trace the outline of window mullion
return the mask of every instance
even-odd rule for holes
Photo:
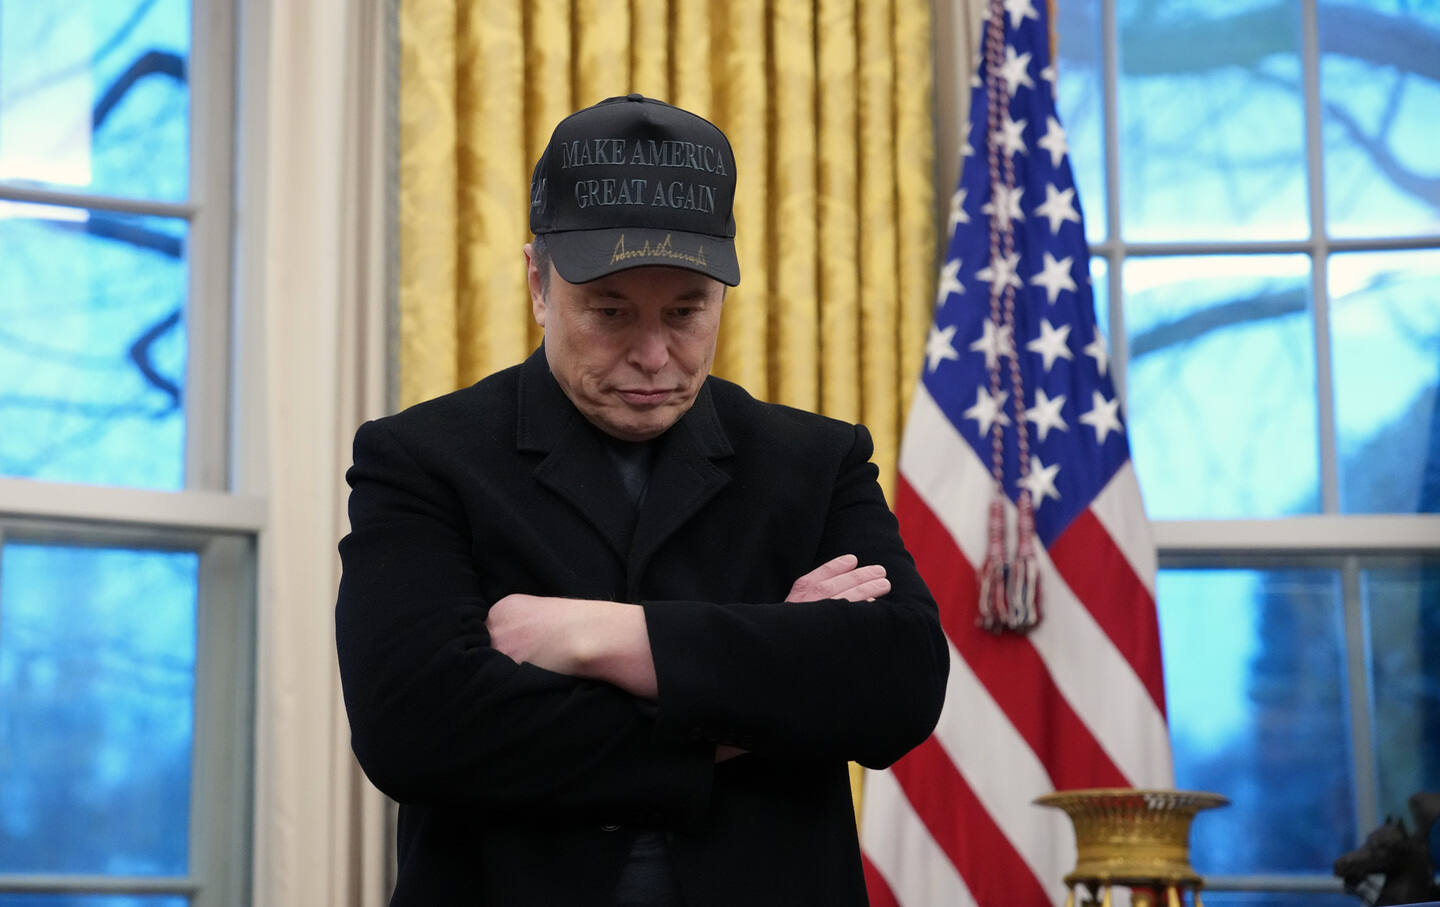
[[[58,207],[72,207],[126,214],[188,219],[195,213],[196,207],[188,202],[170,202],[20,185],[0,181],[0,200]]]
[[[188,293],[186,317],[189,352],[186,365],[185,422],[185,488],[223,491],[230,487],[228,463],[228,390],[232,371],[229,340],[230,198],[232,193],[233,101],[233,30],[229,3],[195,2],[192,17],[192,59],[200,63],[191,67],[191,154],[190,196],[195,205],[188,245]]]
[[[1315,352],[1318,444],[1320,463],[1322,513],[1340,512],[1338,450],[1335,426],[1328,287],[1328,256],[1323,173],[1323,116],[1320,91],[1318,17],[1316,0],[1302,0],[1302,70],[1303,74],[1308,194],[1311,230],[1311,287]]]
[[[0,893],[9,892],[73,894],[89,893],[100,894],[173,894],[190,895],[200,890],[201,884],[193,877],[88,875],[72,874],[57,875],[37,874],[0,874]]]
[[[1205,891],[1242,891],[1311,892],[1340,892],[1344,890],[1342,880],[1332,875],[1306,874],[1270,874],[1228,875],[1204,875]]]
[[[170,492],[141,489],[38,482],[0,477],[0,518],[36,518],[81,523],[219,531],[255,532],[263,528],[266,516],[264,500],[257,496],[229,495],[211,491]]]
[[[1128,369],[1128,348],[1123,309],[1123,281],[1125,250],[1122,235],[1120,155],[1120,131],[1118,107],[1119,60],[1119,38],[1118,21],[1114,0],[1101,0],[1102,102],[1103,106],[1105,182],[1107,222],[1106,232],[1107,282],[1108,297],[1112,378],[1121,401],[1127,399],[1125,388]]]
[[[191,874],[205,881],[192,900],[192,907],[239,907],[249,880],[252,806],[251,785],[236,781],[251,778],[250,725],[253,717],[255,560],[253,539],[224,535],[211,540],[201,551],[197,613],[197,666],[192,763],[189,863]]]
[[[1342,570],[1342,583],[1347,683],[1356,823],[1356,840],[1363,840],[1367,831],[1379,824],[1378,781],[1375,748],[1374,698],[1370,683],[1370,649],[1367,618],[1368,608],[1361,585],[1359,559],[1353,555],[1344,559]]]

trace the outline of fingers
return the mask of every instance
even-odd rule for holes
[[[813,591],[821,598],[844,598],[850,600],[859,600],[854,594],[878,582],[884,583],[888,591],[888,582],[885,569],[882,565],[867,565],[847,571],[816,584]]]
[[[858,566],[858,558],[852,554],[843,554],[821,565],[800,578],[796,583],[808,582],[812,584],[823,582],[852,571]]]
[[[859,566],[857,556],[847,554],[833,559],[796,580],[786,601],[790,602],[838,599],[853,601],[870,600],[889,593],[891,587],[882,564]]]
[[[852,601],[872,601],[888,594],[891,590],[891,582],[886,578],[882,577],[861,584],[831,597]]]

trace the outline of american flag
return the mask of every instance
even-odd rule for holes
[[[1156,563],[1104,341],[1097,329],[1086,242],[1063,130],[1057,119],[1043,1],[992,0],[984,57],[972,97],[968,146],[950,215],[952,235],[940,277],[924,364],[902,443],[895,506],[906,542],[938,602],[950,645],[951,671],[946,703],[934,735],[889,770],[866,774],[861,829],[873,905],[1023,907],[1064,903],[1064,877],[1075,865],[1074,835],[1064,814],[1031,803],[1051,790],[1093,787],[1169,787],[1173,784],[1154,593]],[[1012,577],[1023,567],[1025,535],[1034,538],[1038,621],[1028,632],[992,632],[980,626],[982,566],[998,547]],[[1002,581],[991,586],[997,602],[1007,599]],[[1012,587],[1009,607],[1024,609]],[[1033,508],[1033,531],[1026,532],[1027,510]]]

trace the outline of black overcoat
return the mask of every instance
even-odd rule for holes
[[[339,662],[354,751],[372,782],[400,803],[397,905],[604,905],[639,827],[662,829],[687,906],[865,904],[846,760],[884,767],[925,738],[938,718],[949,663],[935,605],[906,552],[877,482],[868,432],[858,426],[755,400],[736,385],[710,377],[690,411],[657,441],[647,490],[637,516],[598,434],[565,397],[548,370],[543,351],[470,387],[361,426],[355,438],[349,533],[340,544],[343,572],[336,615]],[[658,680],[658,703],[643,702],[608,684],[571,678],[512,660],[490,647],[484,621],[489,604],[512,592],[643,603]],[[844,552],[886,567],[894,591],[876,602],[783,603],[795,578]],[[743,746],[750,754],[715,765],[716,743]]]

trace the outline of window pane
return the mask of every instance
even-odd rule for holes
[[[0,907],[187,907],[188,901],[186,897],[171,895],[110,895],[88,894],[0,894]]]
[[[1317,511],[1320,507],[1313,323],[1309,307],[1309,259],[1305,256],[1266,256],[1129,259],[1123,270],[1125,327],[1129,352],[1126,386],[1132,452],[1150,516],[1165,519],[1269,517]]]
[[[1404,816],[1408,828],[1414,829],[1407,803],[1409,795],[1423,790],[1440,791],[1440,562],[1432,561],[1410,565],[1372,568],[1362,572],[1362,585],[1368,620],[1381,815]]]
[[[1061,3],[1055,10],[1058,60],[1055,67],[1057,74],[1056,99],[1059,118],[1066,133],[1072,171],[1077,188],[1077,207],[1083,209],[1087,238],[1091,243],[1102,241],[1106,237],[1107,207],[1104,183],[1105,165],[1103,146],[1104,129],[1103,68],[1099,3]]]
[[[1354,845],[1355,827],[1344,666],[1343,626],[1338,572],[1316,570],[1164,569],[1159,573],[1157,589],[1169,717],[1178,788],[1224,793],[1233,803],[1198,816],[1192,831],[1192,862],[1201,875],[1306,872],[1329,874],[1334,859]]]
[[[1201,3],[1119,3],[1120,55],[1119,114],[1121,122],[1120,158],[1125,239],[1139,240],[1299,238],[1309,234],[1300,45],[1300,4],[1257,0],[1210,0]]]
[[[0,742],[0,873],[99,873],[125,875],[182,875],[186,873],[194,696],[198,556],[192,552],[140,551],[9,543],[0,560],[0,699],[5,705]]]
[[[1440,149],[1435,140],[1436,123],[1440,121],[1440,5],[1402,0],[1371,0],[1363,4],[1318,4],[1327,208],[1329,230],[1338,235],[1400,235],[1433,234],[1440,229]]]
[[[38,3],[31,0],[0,0],[0,179],[161,200],[179,200],[187,197],[189,95],[187,74],[190,39],[190,13],[188,0],[82,0],[63,3]]]
[[[1331,316],[1335,409],[1340,456],[1341,510],[1353,513],[1440,513],[1440,402],[1440,251],[1336,254],[1330,261]]]
[[[41,206],[0,205],[0,371],[0,475],[60,481],[178,489],[184,482],[184,415],[182,406],[186,348],[183,320],[187,286],[184,221],[149,217],[127,217],[104,212]]]

